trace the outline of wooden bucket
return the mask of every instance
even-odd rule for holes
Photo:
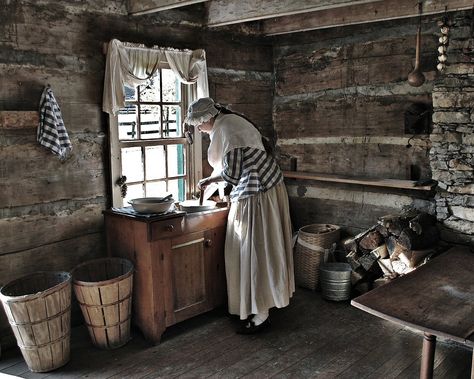
[[[133,272],[133,265],[130,261],[120,258],[102,258],[86,262],[76,267],[72,272],[74,292],[79,303],[91,338],[95,346],[105,349],[113,349],[125,345],[130,339],[130,330]]]
[[[70,320],[71,288],[71,275],[66,272],[38,272],[15,280],[5,285],[0,291],[0,297],[7,316],[23,356],[31,372],[47,372],[63,366],[70,360]]]

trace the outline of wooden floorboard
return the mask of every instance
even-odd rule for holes
[[[153,346],[146,342],[137,330],[133,330],[131,342],[121,348],[109,351],[94,348],[84,327],[73,328],[71,338],[71,359],[67,365],[49,373],[31,373],[18,350],[3,351],[0,361],[0,373],[33,379],[114,379],[197,378],[339,378],[343,379],[366,378],[389,378],[406,379],[417,378],[419,373],[422,336],[410,330],[377,318],[350,306],[347,302],[339,303],[325,301],[320,297],[320,293],[298,288],[288,308],[270,311],[271,327],[261,334],[249,336],[235,334],[238,319],[228,316],[224,309],[219,309],[172,326],[166,330],[159,345]],[[470,379],[471,351],[461,345],[438,341],[435,357],[435,379]]]

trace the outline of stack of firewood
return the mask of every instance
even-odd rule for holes
[[[347,239],[343,242],[347,261],[352,267],[352,282],[354,290],[359,293],[364,293],[374,287],[396,278],[397,276],[406,274],[425,262],[436,251],[439,238],[439,232],[436,225],[436,218],[426,213],[411,210],[398,215],[389,215],[381,217],[376,225],[352,238]]]

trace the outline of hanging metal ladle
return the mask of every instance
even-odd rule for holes
[[[419,67],[420,65],[420,61],[421,39],[421,21],[422,5],[422,1],[419,4],[419,10],[420,16],[417,34],[416,45],[416,51],[415,66],[412,72],[408,73],[408,82],[411,86],[418,87],[422,85],[425,81],[425,78]]]

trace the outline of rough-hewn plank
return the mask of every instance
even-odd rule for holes
[[[380,1],[350,5],[337,9],[330,9],[303,13],[295,15],[281,17],[265,20],[263,22],[263,33],[266,35],[273,35],[298,32],[331,27],[342,26],[403,18],[414,17],[418,15],[418,9],[414,4],[413,0],[385,0]],[[423,4],[423,15],[429,14],[444,13],[446,9],[445,4],[440,2],[427,2]],[[455,0],[449,2],[449,6],[447,9],[449,12],[457,10],[469,9],[473,6],[470,0]]]
[[[433,189],[433,185],[418,185],[416,181],[408,180],[386,179],[363,179],[352,176],[347,176],[324,174],[296,171],[283,171],[284,177],[290,179],[307,180],[311,180],[327,182],[340,183],[352,184],[368,186],[383,187],[402,189],[406,189],[426,191]]]
[[[0,129],[12,129],[33,128],[37,127],[39,122],[39,113],[36,111],[0,111]]]
[[[377,144],[339,144],[291,145],[287,146],[281,146],[281,150],[289,155],[297,158],[297,171],[317,172],[323,174],[335,174],[353,176],[364,178],[378,178],[411,180],[426,179],[431,177],[428,159],[424,148],[418,147],[406,148],[405,146]],[[413,178],[414,172],[409,171],[413,165],[418,166],[420,178]]]
[[[70,159],[63,163],[54,155],[40,145],[22,145],[20,150],[18,145],[12,146],[0,147],[0,179],[0,208],[56,201],[61,199],[84,198],[103,196],[105,192],[105,182],[102,151],[102,145],[84,138],[83,141],[72,139],[73,153]]]
[[[128,0],[128,8],[129,14],[137,15],[142,14],[161,11],[178,7],[185,6],[198,3],[208,1],[206,0]]]
[[[208,20],[208,26],[218,26],[263,19],[318,10],[342,7],[354,3],[370,2],[376,0],[361,0],[357,1],[341,0],[302,0],[298,1],[290,0],[282,0],[278,1],[270,0],[241,0],[237,2],[230,0],[213,0],[208,3],[208,9],[209,13]]]
[[[42,246],[88,234],[100,232],[103,230],[103,219],[102,212],[104,209],[104,204],[90,204],[86,203],[77,209],[62,210],[55,214],[46,214],[26,215],[21,217],[5,218],[0,218],[0,234],[2,237],[0,240],[0,255],[9,254],[20,251],[31,249],[37,246]],[[23,238],[18,238],[19,234]]]
[[[376,39],[362,40],[360,36],[348,36],[344,39],[337,39],[328,44],[310,40],[290,48],[276,50],[277,57],[275,71],[277,79],[276,88],[276,93],[280,96],[339,88],[393,83],[406,81],[407,75],[413,69],[414,50],[414,36],[391,36],[392,31],[388,30],[386,35],[382,34]],[[423,38],[421,68],[431,80],[434,76],[437,40],[428,35]]]
[[[345,95],[341,92],[318,98],[280,100],[274,104],[274,126],[279,138],[334,136],[370,136],[375,135],[396,136],[404,135],[405,121],[405,111],[414,102],[429,103],[429,96],[422,94],[418,96],[397,95],[377,96],[350,94]]]

